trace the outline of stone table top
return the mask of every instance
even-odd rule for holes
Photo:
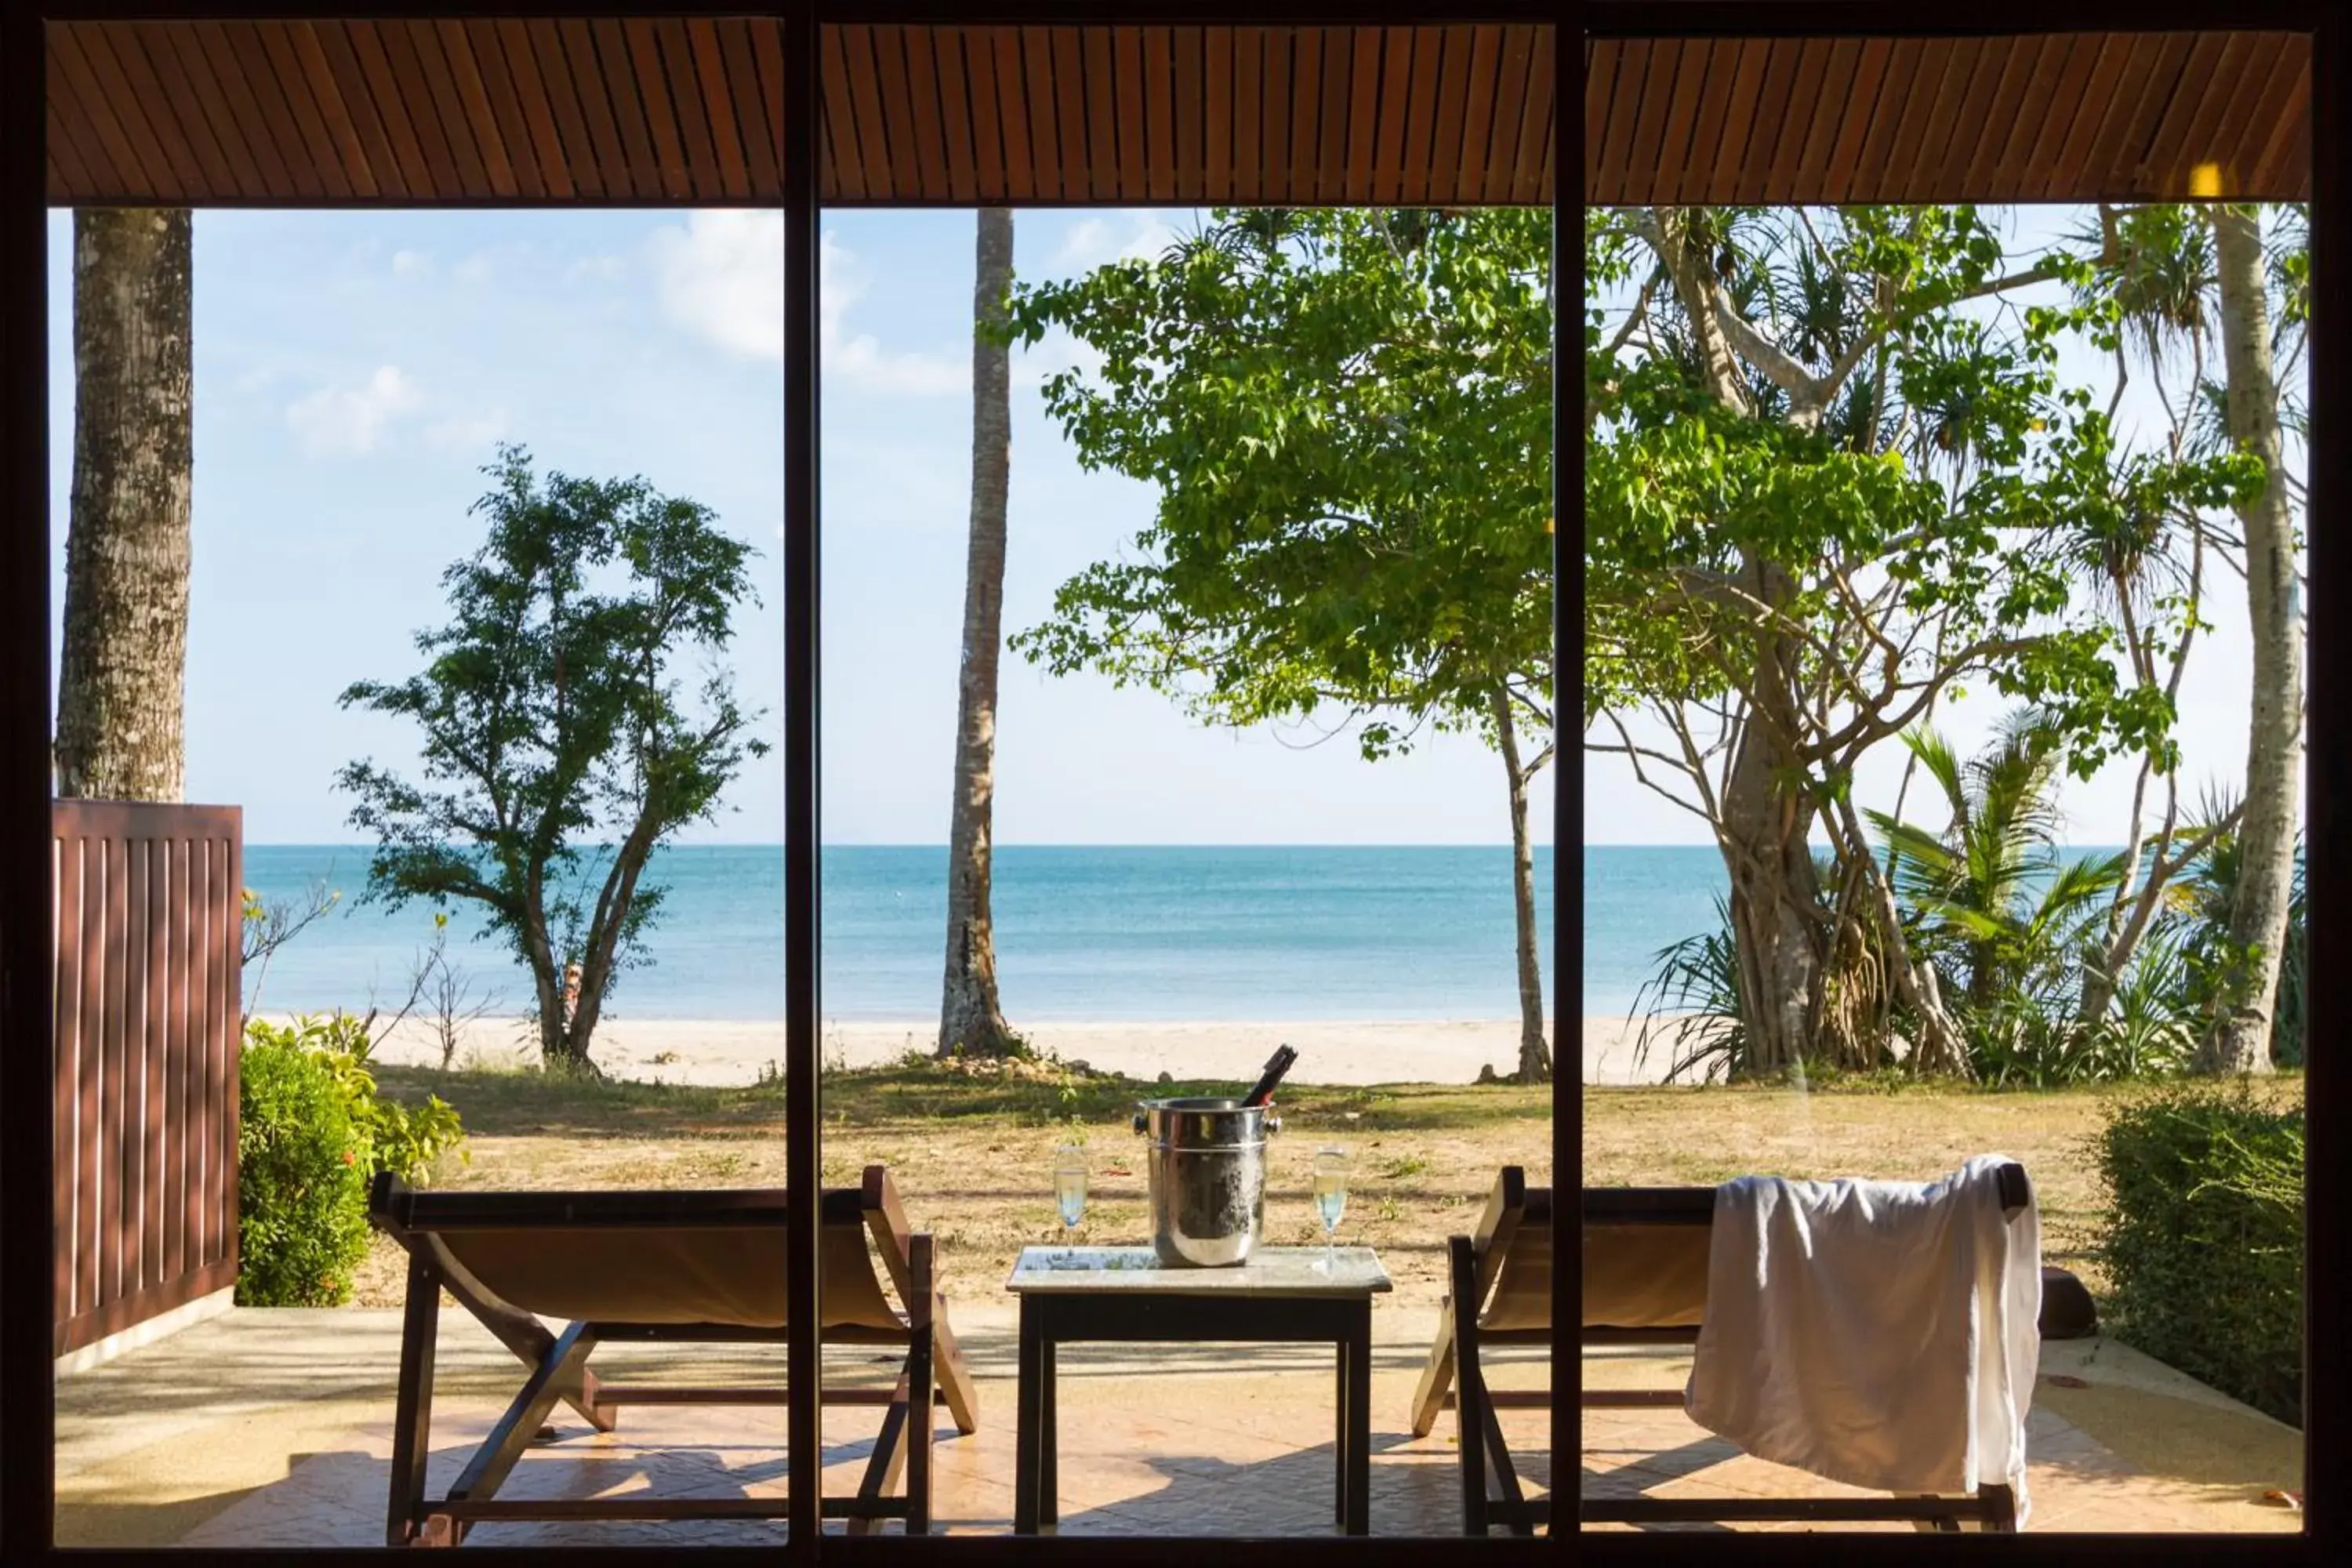
[[[1164,1267],[1150,1247],[1028,1247],[1022,1251],[1005,1288],[1013,1292],[1045,1294],[1204,1295],[1247,1297],[1351,1297],[1390,1292],[1393,1285],[1373,1249],[1360,1246],[1326,1250],[1323,1247],[1257,1247],[1244,1264],[1229,1267]]]

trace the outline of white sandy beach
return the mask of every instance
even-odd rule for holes
[[[1099,1069],[1150,1079],[1165,1071],[1176,1077],[1254,1080],[1276,1045],[1287,1043],[1300,1054],[1292,1076],[1307,1083],[1470,1082],[1487,1063],[1507,1076],[1516,1061],[1518,1026],[1515,1020],[1327,1022],[1047,1022],[1028,1026],[1036,1047]],[[620,1019],[600,1025],[593,1054],[604,1071],[616,1077],[712,1085],[750,1083],[785,1057],[782,1021]],[[827,1021],[822,1047],[828,1066],[856,1068],[887,1064],[912,1049],[929,1050],[935,1022]],[[1622,1016],[1583,1019],[1584,1078],[1594,1084],[1656,1081],[1667,1055],[1656,1048],[1645,1065],[1634,1062],[1633,1030]],[[454,1065],[525,1065],[537,1062],[537,1047],[519,1020],[487,1018],[467,1027]],[[403,1065],[438,1066],[440,1043],[425,1024],[413,1018],[396,1027],[379,1048],[380,1058]]]

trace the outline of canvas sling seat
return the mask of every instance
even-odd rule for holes
[[[1527,1185],[1522,1167],[1504,1167],[1473,1235],[1448,1239],[1449,1291],[1437,1332],[1413,1397],[1411,1426],[1415,1437],[1428,1435],[1444,1407],[1456,1409],[1465,1531],[1484,1537],[1495,1522],[1525,1536],[1551,1521],[1551,1499],[1526,1497],[1496,1413],[1505,1408],[1550,1408],[1548,1392],[1489,1389],[1479,1359],[1486,1344],[1549,1344],[1552,1332],[1552,1193]],[[1587,1189],[1582,1195],[1582,1345],[1696,1344],[1705,1313],[1715,1188]],[[1589,1498],[1579,1503],[1581,1521],[1616,1523],[1909,1521],[1924,1531],[1958,1531],[1965,1521],[1996,1532],[2015,1530],[2015,1500],[2008,1487],[1986,1485],[1974,1494],[1874,1498]],[[1584,1408],[1683,1405],[1682,1389],[1586,1389],[1580,1399]],[[2011,1163],[2000,1171],[2001,1203],[2013,1210],[2032,1199],[2024,1170]]]
[[[620,1406],[630,1404],[784,1405],[784,1385],[705,1387],[623,1386],[599,1380],[587,1363],[604,1342],[782,1342],[788,1324],[783,1245],[787,1198],[782,1190],[614,1192],[419,1192],[386,1173],[371,1189],[370,1219],[409,1254],[387,1525],[389,1544],[456,1545],[486,1520],[782,1518],[783,1498],[667,1499],[643,1494],[581,1500],[510,1500],[495,1495],[559,1403],[601,1431],[614,1430]],[[933,1237],[911,1231],[886,1168],[871,1165],[857,1188],[827,1189],[821,1196],[822,1342],[886,1347],[905,1352],[894,1388],[824,1387],[823,1404],[885,1405],[884,1424],[855,1497],[824,1499],[821,1511],[861,1534],[895,1517],[913,1534],[929,1530],[934,1405],[945,1405],[960,1434],[978,1429],[972,1379],[936,1287]],[[441,1292],[447,1292],[525,1363],[524,1385],[442,1498],[424,1495]]]

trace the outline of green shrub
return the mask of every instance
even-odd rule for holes
[[[278,1026],[260,1019],[248,1020],[243,1054],[239,1162],[240,1266],[236,1300],[242,1306],[336,1306],[349,1298],[352,1274],[367,1246],[366,1191],[373,1173],[386,1170],[417,1185],[428,1182],[446,1154],[467,1158],[457,1111],[435,1096],[417,1108],[382,1097],[368,1065],[371,1046],[364,1020],[340,1014]]]
[[[364,1134],[369,1172],[389,1171],[413,1184],[428,1184],[444,1156],[454,1152],[460,1161],[469,1160],[458,1112],[434,1095],[421,1107],[412,1107],[382,1096],[369,1066],[373,1047],[365,1019],[340,1013],[320,1016],[304,1016],[285,1026],[254,1019],[247,1024],[247,1041],[266,1039],[319,1055],[347,1107],[354,1125]]]
[[[325,1054],[307,1048],[289,1032],[263,1028],[249,1032],[241,1058],[238,1188],[240,1265],[235,1300],[244,1306],[333,1306],[349,1300],[352,1273],[367,1248],[366,1189],[371,1166],[367,1136],[352,1117],[350,1102]]]
[[[2099,1139],[2100,1164],[2113,1204],[2104,1249],[2113,1285],[2116,1335],[2148,1353],[2280,1419],[2300,1426],[2302,1397],[2305,1112],[2302,1105],[2266,1105],[2242,1079],[2235,1085],[2180,1084],[2112,1110]]]

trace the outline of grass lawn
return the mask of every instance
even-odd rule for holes
[[[1711,1184],[1741,1173],[1924,1179],[1948,1173],[1973,1153],[2016,1156],[2037,1178],[2047,1256],[2102,1285],[2090,1248],[2103,1197],[2091,1145],[2106,1104],[2139,1089],[2107,1087],[2035,1092],[1840,1084],[1799,1090],[1782,1087],[1596,1088],[1584,1091],[1584,1180],[1590,1185]],[[1066,1138],[1083,1135],[1092,1150],[1093,1190],[1080,1240],[1128,1243],[1149,1239],[1142,1142],[1129,1130],[1135,1101],[1150,1097],[1231,1091],[1230,1085],[1153,1084],[1115,1078],[999,1079],[913,1066],[825,1075],[825,1180],[851,1184],[866,1163],[889,1165],[915,1224],[936,1234],[950,1297],[993,1301],[1020,1247],[1059,1236],[1049,1184],[1054,1148]],[[1307,1196],[1308,1164],[1318,1145],[1341,1142],[1357,1155],[1342,1240],[1379,1247],[1403,1302],[1433,1306],[1442,1295],[1444,1238],[1471,1226],[1499,1165],[1520,1163],[1536,1184],[1550,1181],[1550,1090],[1507,1086],[1406,1084],[1368,1087],[1285,1086],[1272,1152],[1266,1225],[1276,1242],[1318,1242]],[[727,1089],[551,1079],[519,1072],[450,1072],[380,1068],[379,1082],[403,1100],[436,1093],[457,1108],[470,1134],[471,1161],[444,1173],[446,1186],[529,1189],[783,1185],[785,1179],[782,1083]],[[397,1252],[379,1237],[358,1282],[361,1305],[396,1305],[403,1280]],[[2300,1092],[2291,1077],[2275,1092]]]

